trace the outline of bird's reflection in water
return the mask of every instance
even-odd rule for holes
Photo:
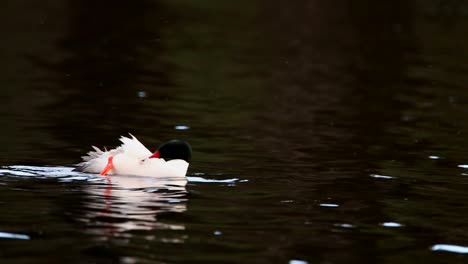
[[[164,223],[158,222],[158,214],[167,213],[184,213],[187,209],[187,192],[185,188],[187,181],[185,177],[158,178],[135,176],[106,176],[107,183],[99,185],[92,185],[85,191],[89,194],[89,198],[85,203],[86,213],[79,218],[88,224],[88,232],[97,236],[102,239],[107,239],[111,237],[132,237],[132,231],[145,230],[185,230],[185,225],[177,223]],[[180,239],[170,238],[176,242],[183,242],[183,235]]]

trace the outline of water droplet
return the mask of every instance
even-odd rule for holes
[[[462,164],[463,165],[458,165],[459,169],[460,168],[468,169],[468,165]]]
[[[147,95],[148,94],[144,91],[138,91],[137,96],[140,98],[145,98]]]
[[[433,160],[440,159],[440,157],[438,156],[432,155],[427,157],[430,159],[435,159]]]
[[[216,230],[216,232],[215,230],[213,234],[217,236],[223,235],[222,234],[222,232],[218,230]]]

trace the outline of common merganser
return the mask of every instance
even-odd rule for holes
[[[108,151],[106,149],[103,151],[97,147],[93,146],[94,151],[88,152],[86,156],[83,156],[83,161],[77,165],[80,171],[91,173],[98,173],[102,175],[130,175],[160,177],[185,176],[187,172],[192,152],[191,147],[187,142],[179,140],[171,140],[159,146],[157,150],[153,153],[144,146],[137,138],[130,134],[131,138],[122,136],[119,140],[123,143],[118,147]]]

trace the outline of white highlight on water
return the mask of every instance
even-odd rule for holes
[[[291,260],[290,259],[289,264],[308,264],[308,262],[303,260]]]
[[[346,223],[343,223],[339,224],[335,224],[335,226],[345,228],[354,228],[355,226],[351,224]]]
[[[433,245],[431,248],[432,251],[444,251],[448,252],[464,254],[468,254],[468,247],[460,246],[456,245],[444,244],[435,244],[437,245]]]
[[[0,174],[6,173],[17,176],[36,176],[36,174],[26,172],[18,171],[7,170],[1,169],[0,172]]]
[[[189,126],[183,125],[178,125],[173,128],[176,130],[189,130],[190,128]]]
[[[10,233],[4,232],[0,232],[0,238],[17,239],[25,240],[29,240],[31,238],[27,235],[21,234]]]
[[[339,207],[339,205],[337,204],[325,203],[321,203],[323,204],[318,204],[322,207]]]
[[[372,174],[368,175],[373,178],[388,179],[392,179],[396,177],[384,175]]]
[[[207,183],[234,183],[239,181],[239,179],[238,178],[226,179],[220,180],[203,178],[201,177],[187,176],[188,183],[189,182]],[[242,180],[241,182],[243,182]]]
[[[383,226],[386,227],[401,227],[402,225],[402,224],[395,222],[385,222],[380,224]]]

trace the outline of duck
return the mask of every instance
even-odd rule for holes
[[[111,150],[106,149],[102,150],[98,147],[92,146],[93,150],[88,152],[86,156],[82,156],[82,162],[77,165],[77,170],[87,173],[99,174],[103,176],[114,175],[127,175],[140,176],[163,177],[185,177],[188,170],[192,154],[191,146],[188,142],[180,140],[171,140],[160,145],[154,153],[147,148],[133,135],[129,133],[130,137],[120,136],[121,145]]]

